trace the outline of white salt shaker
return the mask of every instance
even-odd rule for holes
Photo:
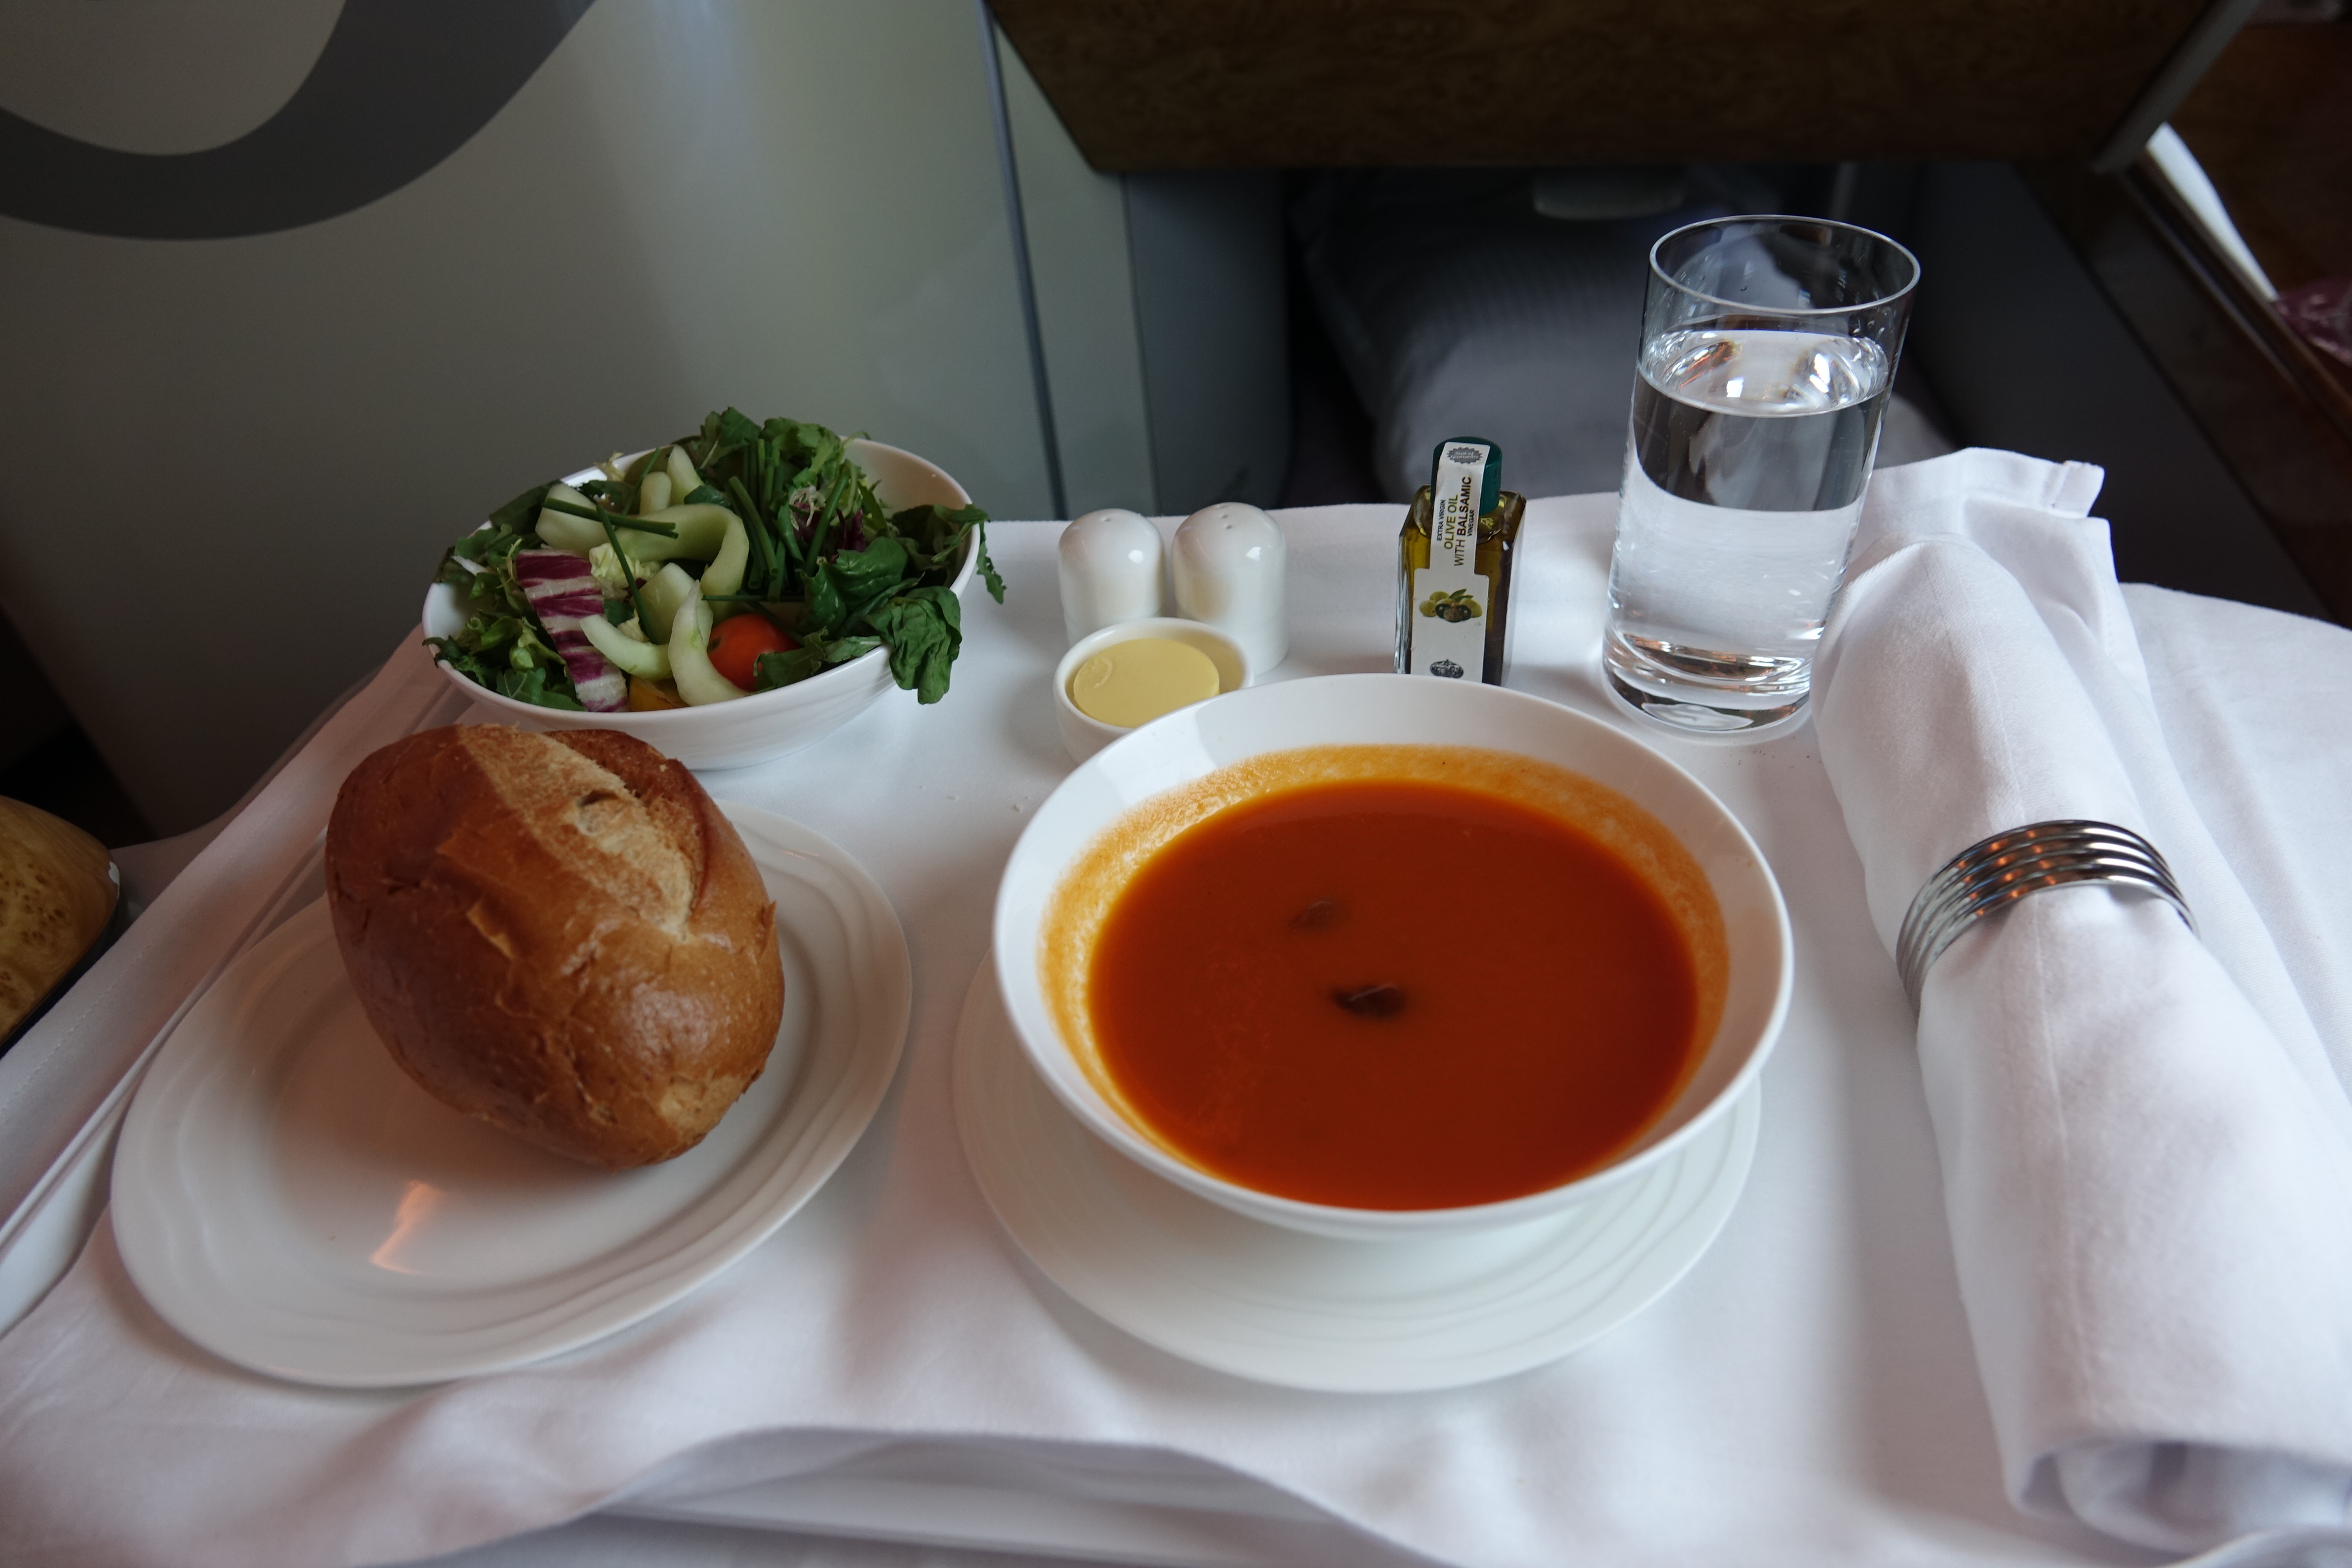
[[[1282,662],[1287,649],[1285,589],[1286,543],[1279,526],[1261,510],[1244,503],[1219,503],[1192,513],[1176,530],[1171,567],[1178,615],[1223,630],[1244,647],[1254,671],[1268,672]]]
[[[1072,643],[1110,625],[1162,615],[1163,542],[1157,528],[1142,515],[1124,509],[1104,509],[1085,513],[1065,527],[1058,544],[1058,575],[1066,633]]]

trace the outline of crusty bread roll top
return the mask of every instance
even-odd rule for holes
[[[618,1170],[669,1158],[695,1145],[762,1068],[780,1024],[783,987],[772,904],[742,841],[688,770],[632,736],[600,730],[537,734],[497,726],[458,726],[417,733],[373,753],[343,783],[324,846],[328,896],[338,942],[362,1006],[396,1060],[431,1095],[559,1153]]]

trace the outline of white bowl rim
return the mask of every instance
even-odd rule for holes
[[[887,659],[888,648],[878,647],[794,683],[720,704],[745,717],[756,711],[739,705],[756,702],[777,709],[815,700],[850,683],[834,679],[864,668],[871,677],[874,661]],[[513,699],[483,685],[461,672],[436,651],[433,661],[442,673],[475,700],[543,721],[551,712],[574,721],[580,714]],[[691,706],[677,709],[646,710],[624,709],[606,711],[581,710],[595,721],[614,721],[655,734],[686,721],[703,710]],[[857,436],[845,444],[872,447],[932,468],[971,503],[968,490],[930,460],[901,448]],[[968,537],[963,562],[947,586],[959,595],[977,570],[977,533]],[[553,482],[573,485],[603,476],[602,467],[593,465],[574,471]],[[422,621],[429,627],[433,598],[439,591],[454,587],[436,579],[427,585]],[[621,463],[632,462],[656,447],[622,456]],[[489,527],[487,519],[472,532]]]
[[[1404,1238],[1498,1229],[1540,1219],[1589,1200],[1677,1156],[1744,1097],[1763,1071],[1785,1024],[1793,988],[1793,936],[1785,901],[1769,861],[1738,816],[1697,778],[1647,742],[1593,716],[1529,693],[1482,684],[1480,700],[1507,700],[1530,705],[1549,721],[1562,721],[1649,754],[1714,813],[1751,862],[1768,910],[1774,969],[1771,1006],[1738,1070],[1675,1131],[1599,1170],[1553,1187],[1487,1204],[1418,1209],[1373,1209],[1319,1204],[1275,1194],[1220,1178],[1178,1157],[1118,1116],[1077,1096],[1047,1059],[1049,1051],[1068,1061],[1071,1055],[1056,1036],[1048,1047],[1038,1044],[1010,1001],[1017,980],[1012,952],[1021,933],[1010,929],[1004,892],[1012,867],[1053,805],[1053,795],[1035,809],[1008,860],[992,920],[992,955],[1014,1032],[1032,1066],[1057,1100],[1091,1132],[1157,1174],[1238,1213],[1313,1234],[1355,1238]],[[1385,673],[1354,673],[1300,678],[1228,694],[1176,711],[1128,732],[1074,770],[1053,793],[1057,795],[1109,752],[1163,725],[1189,722],[1213,705],[1309,685],[1426,681],[1427,678]],[[1034,972],[1034,942],[1022,955]]]

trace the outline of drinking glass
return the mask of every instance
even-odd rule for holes
[[[1844,573],[1920,268],[1898,243],[1849,224],[1796,216],[1741,216],[1696,224],[1671,232],[1654,246],[1612,566],[1603,665],[1611,691],[1640,714],[1688,733],[1743,738],[1799,721],[1809,696],[1813,656]]]

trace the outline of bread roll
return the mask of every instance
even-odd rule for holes
[[[497,726],[459,726],[420,732],[373,753],[344,782],[330,820],[324,855],[329,903],[341,955],[366,1015],[399,1065],[436,1099],[562,1155],[619,1170],[671,1158],[696,1145],[762,1069],[781,1021],[783,984],[772,904],[742,841],[687,769],[632,736],[601,730],[538,734]]]
[[[0,798],[0,1043],[69,973],[106,929],[118,896],[107,850],[88,834],[46,812],[14,800]]]

